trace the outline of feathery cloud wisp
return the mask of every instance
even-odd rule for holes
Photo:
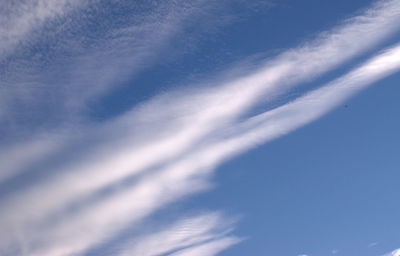
[[[179,95],[180,99],[171,102],[171,97],[178,94],[167,94],[129,112],[120,118],[99,126],[84,127],[81,131],[89,145],[81,150],[85,153],[72,161],[68,160],[48,167],[55,170],[45,178],[37,180],[18,191],[5,196],[2,202],[5,207],[0,210],[3,217],[0,221],[3,228],[0,232],[0,249],[18,247],[21,242],[29,255],[46,255],[79,253],[115,235],[127,224],[135,224],[170,203],[208,187],[210,172],[223,161],[260,144],[279,137],[304,125],[327,113],[341,102],[366,86],[400,69],[400,46],[396,46],[342,77],[294,101],[243,121],[239,119],[258,102],[272,98],[271,94],[278,93],[282,87],[288,88],[326,71],[361,52],[393,32],[400,17],[400,6],[398,1],[387,1],[379,4],[361,16],[350,20],[341,27],[323,35],[316,41],[294,50],[285,53],[247,76],[235,78],[214,88]],[[232,237],[223,237],[176,253],[182,255],[200,253],[212,255],[238,241]],[[81,149],[81,137],[72,138],[72,149]],[[101,197],[95,196],[108,186],[117,187]],[[119,131],[129,131],[120,135]],[[83,204],[79,204],[82,200],[88,200]],[[48,222],[52,217],[56,222]],[[70,210],[71,205],[76,207]]]
[[[161,255],[175,253],[179,255],[190,250],[200,250],[204,253],[211,248],[221,248],[218,246],[226,245],[230,245],[235,242],[240,242],[238,238],[228,235],[232,230],[232,226],[233,222],[224,220],[222,215],[219,213],[208,213],[189,218],[185,218],[167,227],[146,236],[139,237],[139,239],[131,239],[121,250],[121,256],[136,255],[148,256],[157,255]],[[208,253],[208,255],[215,255],[215,253],[213,254]],[[199,249],[200,246],[205,249]]]

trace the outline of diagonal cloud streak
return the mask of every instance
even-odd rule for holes
[[[173,256],[213,256],[218,254],[222,251],[231,246],[239,242],[240,240],[236,238],[232,238],[226,237],[228,238],[223,238],[202,244],[194,247],[185,249],[172,254],[170,255]]]
[[[121,250],[120,256],[137,255],[145,256],[162,255],[180,255],[189,250],[201,250],[202,255],[216,255],[211,253],[206,254],[206,251],[213,250],[222,249],[241,240],[228,234],[232,231],[233,222],[228,221],[219,213],[208,213],[189,218],[184,218],[175,223],[150,234],[143,236],[138,239],[134,239],[125,245]],[[197,249],[201,246],[203,249]],[[195,254],[186,254],[190,256]]]

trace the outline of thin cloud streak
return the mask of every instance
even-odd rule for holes
[[[367,245],[369,246],[366,247],[371,248],[376,246],[380,243],[377,242],[373,242]]]
[[[232,135],[223,141],[215,145],[214,149],[205,151],[210,157],[216,158],[215,162],[221,161],[221,159],[226,159],[249,149],[277,138],[295,130],[313,121],[329,112],[344,101],[369,85],[400,70],[400,45],[397,45],[346,75],[336,80],[321,88],[311,92],[300,98],[275,109],[253,117],[239,125],[232,131]]]
[[[233,229],[234,221],[228,221],[219,213],[216,212],[212,213],[208,213],[188,218],[183,218],[175,223],[164,228],[158,231],[153,231],[148,235],[143,235],[137,239],[133,238],[128,244],[122,247],[120,256],[138,255],[145,256],[150,256],[170,254],[174,252],[182,252],[182,250],[193,249],[200,245],[203,245],[212,241],[224,239],[228,239],[231,243],[240,241],[239,239],[229,235]]]
[[[240,242],[240,239],[229,237],[225,237],[227,238],[223,238],[209,242],[193,247],[182,250],[175,253],[171,254],[171,256],[212,256],[216,255],[222,251]]]

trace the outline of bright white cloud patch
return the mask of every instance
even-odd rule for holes
[[[389,253],[384,255],[385,256],[399,256],[400,254],[400,249],[397,249]]]

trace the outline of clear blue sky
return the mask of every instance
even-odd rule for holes
[[[110,1],[70,0],[4,0],[0,4],[0,255],[83,255],[151,256],[162,255],[185,256],[229,256],[256,255],[287,256],[326,256],[331,255],[400,256],[400,190],[400,100],[400,0],[367,1],[223,0]]]

